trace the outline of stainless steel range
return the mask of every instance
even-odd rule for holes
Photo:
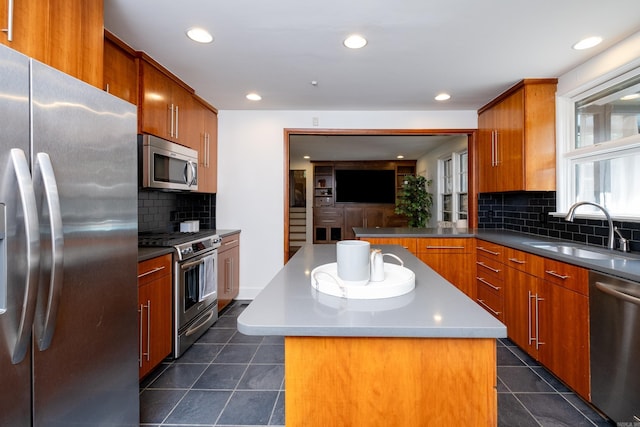
[[[203,230],[198,232],[188,233],[139,233],[139,246],[161,246],[174,248],[173,311],[173,357],[178,358],[218,319],[217,298],[217,249],[220,245],[221,238],[211,230]]]

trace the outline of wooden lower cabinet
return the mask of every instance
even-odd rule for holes
[[[239,285],[240,233],[237,233],[223,237],[218,253],[218,311],[220,311],[236,298],[239,292]]]
[[[515,259],[518,267],[506,266],[505,283],[505,321],[509,338],[552,372],[566,384],[586,399],[590,399],[589,332],[589,307],[588,294],[577,292],[571,288],[585,289],[587,282],[586,269],[516,251],[507,248],[507,263]],[[559,284],[546,279],[551,271],[555,280],[566,281]],[[584,277],[584,285],[576,284]]]
[[[165,359],[171,352],[172,298],[172,255],[168,254],[163,256],[140,262],[138,266],[138,308],[139,316],[138,320],[139,330],[139,379],[146,375]]]
[[[496,357],[496,339],[444,338],[357,337],[287,337],[285,339],[285,425],[290,426],[321,427],[330,426],[497,426]]]
[[[439,274],[454,285],[472,299],[475,299],[475,282],[470,272],[475,271],[475,253],[473,249],[474,238],[417,238],[417,255],[419,259],[432,268]]]

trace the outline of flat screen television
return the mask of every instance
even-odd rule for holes
[[[336,202],[341,203],[387,203],[391,204],[395,203],[395,170],[346,169],[335,169],[335,180]]]

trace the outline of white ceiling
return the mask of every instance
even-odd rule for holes
[[[404,0],[205,0],[105,0],[105,27],[136,50],[145,51],[196,90],[201,96],[219,109],[322,110],[475,110],[523,77],[557,77],[608,47],[640,29],[640,0]],[[198,25],[209,30],[216,39],[211,44],[199,45],[186,38],[185,29]],[[601,35],[605,41],[593,50],[579,52],[570,48],[577,40],[589,35]],[[342,46],[342,40],[353,31],[368,37],[369,43],[364,49],[353,51]],[[260,92],[264,99],[257,104],[243,98],[250,91]],[[439,104],[432,98],[441,91],[450,92],[452,99]]]
[[[522,78],[557,77],[640,29],[640,0],[399,0],[391,2],[386,0],[105,0],[105,27],[133,48],[147,53],[196,90],[198,94],[220,110],[367,110],[371,111],[476,110]],[[201,45],[188,40],[184,31],[193,26],[205,27],[216,38],[212,44]],[[570,48],[578,39],[597,34],[605,39],[601,45],[589,51],[577,51]],[[341,44],[346,35],[356,32],[364,35],[370,43],[362,50],[349,50]],[[249,102],[244,96],[253,90],[264,97],[260,102]],[[453,97],[447,102],[436,102],[433,97],[444,90]],[[353,147],[350,152],[374,152],[373,146]],[[391,151],[379,155],[390,158]]]

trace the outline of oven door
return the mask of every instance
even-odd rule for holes
[[[212,304],[217,302],[217,251],[214,250],[205,254],[177,263],[176,268],[176,278],[175,283],[177,288],[175,294],[176,296],[175,305],[177,328],[180,329],[192,320],[199,316],[208,307]]]

